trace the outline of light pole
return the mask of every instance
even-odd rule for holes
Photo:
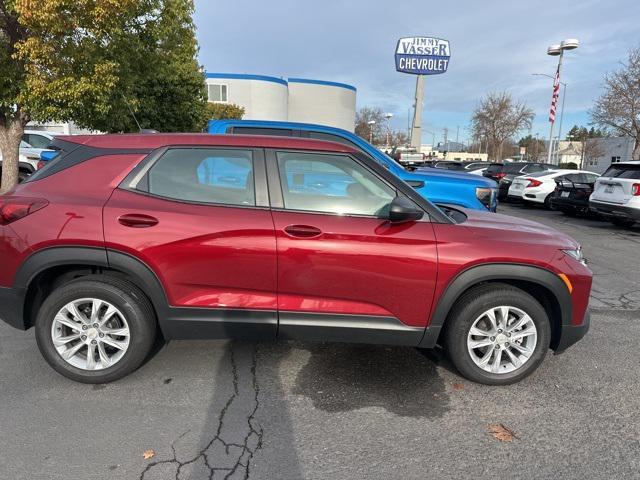
[[[557,71],[558,79],[560,76],[561,68],[562,66],[563,54],[565,50],[572,50],[578,48],[580,42],[576,39],[567,39],[558,44],[549,46],[547,50],[547,54],[551,56],[559,56],[558,63]],[[553,140],[553,129],[555,121],[551,121],[549,140],[548,163],[551,163]],[[554,82],[555,84],[555,77]]]
[[[561,140],[561,138],[563,119],[563,115],[566,97],[567,83],[560,81],[560,83],[563,87],[563,91],[562,100],[561,110],[558,135],[558,144]],[[538,76],[544,76],[550,78],[555,81],[555,77],[551,75],[542,73],[534,73],[531,75]]]
[[[386,147],[390,147],[389,143],[390,137],[390,129],[389,122],[393,115],[392,113],[386,113],[384,116],[386,120]]]
[[[372,146],[373,144],[373,127],[376,123],[376,121],[374,120],[369,120],[367,123],[368,126],[369,124],[369,142]]]

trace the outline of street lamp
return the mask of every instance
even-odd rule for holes
[[[560,81],[560,83],[563,87],[563,97],[562,102],[560,119],[558,135],[558,145],[561,140],[561,136],[563,120],[563,115],[565,103],[566,95],[567,83]],[[551,75],[542,73],[534,73],[531,75],[538,76],[544,76],[550,78],[555,81],[555,77]]]
[[[370,139],[369,143],[373,144],[373,125],[377,124],[375,120],[371,120],[366,123],[369,125],[370,135]]]
[[[387,113],[384,115],[386,122],[386,147],[390,147],[389,143],[390,139],[390,127],[389,122],[393,115],[392,113]]]
[[[558,62],[557,73],[559,78],[562,65],[563,55],[565,50],[573,50],[579,47],[579,41],[576,39],[565,39],[559,44],[549,46],[547,50],[547,54],[551,56],[559,56]],[[552,152],[553,136],[553,128],[555,122],[551,122],[549,140],[548,163],[551,163]]]

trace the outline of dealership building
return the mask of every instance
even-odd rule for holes
[[[356,87],[347,84],[331,81],[296,78],[282,78],[260,75],[206,72],[206,79],[209,102],[237,104],[245,109],[244,119],[300,122],[321,124],[353,131],[355,126],[356,98]]]

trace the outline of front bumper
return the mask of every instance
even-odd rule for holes
[[[26,292],[20,289],[0,287],[0,320],[20,330],[26,330],[26,327],[23,314],[23,309],[25,294]]]
[[[589,203],[590,210],[591,210],[607,218],[616,218],[628,220],[640,221],[640,208],[634,208],[621,205],[609,204],[591,200]]]
[[[582,325],[562,325],[560,331],[560,337],[557,345],[553,348],[556,354],[562,353],[571,346],[576,343],[584,337],[590,328],[590,314],[587,309]]]

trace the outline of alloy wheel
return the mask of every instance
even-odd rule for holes
[[[495,374],[505,374],[513,372],[521,368],[532,356],[536,348],[538,333],[534,321],[527,313],[520,309],[512,306],[498,306],[490,309],[481,314],[473,323],[468,333],[467,340],[467,349],[474,363],[484,371]]]
[[[125,316],[112,304],[103,300],[95,298],[84,298],[70,302],[60,309],[53,321],[51,331],[51,338],[54,346],[58,353],[66,362],[75,367],[84,370],[102,370],[113,366],[121,360],[127,351],[130,343],[130,330]]]

